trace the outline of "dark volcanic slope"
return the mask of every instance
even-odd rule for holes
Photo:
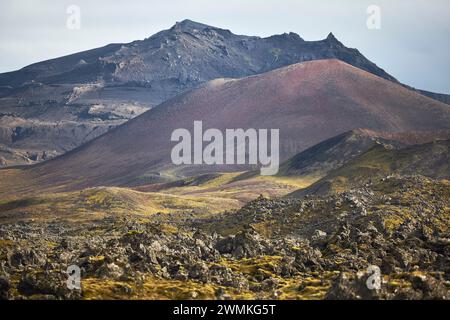
[[[189,87],[213,79],[223,77],[236,78],[264,72],[302,61],[330,58],[336,58],[389,80],[396,81],[393,77],[361,55],[358,50],[347,48],[331,34],[323,41],[305,41],[298,35],[294,33],[273,36],[266,38],[236,35],[226,30],[205,25],[185,19],[168,30],[162,31],[147,39],[126,44],[112,44],[105,47],[31,65],[18,71],[0,75],[0,86],[5,87],[19,88],[27,83],[34,82],[45,84],[82,83],[103,81],[107,83],[123,83],[132,82],[131,85],[148,87],[153,91],[160,91],[159,95],[155,94],[155,99],[161,102],[173,94],[167,88],[171,86],[175,93],[183,91],[183,86]]]
[[[170,142],[171,133],[178,128],[192,129],[194,120],[202,120],[205,128],[257,128],[280,129],[281,160],[286,160],[299,152],[324,140],[356,128],[367,128],[371,130],[393,132],[450,129],[450,110],[447,105],[425,97],[401,86],[336,60],[322,60],[293,65],[264,74],[237,80],[215,80],[199,89],[169,101],[151,110],[76,150],[54,160],[23,170],[27,177],[40,186],[63,185],[66,189],[98,185],[111,185],[135,183],[138,178],[150,173],[160,172],[164,166],[171,165],[170,154],[174,144]],[[10,190],[18,186],[8,187],[7,182],[2,186]],[[206,168],[195,168],[196,173],[201,172]],[[213,168],[219,170],[237,168]]]
[[[302,152],[283,163],[280,167],[279,176],[305,176],[312,175],[319,176],[327,174],[328,172],[341,166],[346,162],[369,149],[377,143],[377,138],[358,130],[353,130],[326,140]]]
[[[238,78],[261,73],[303,61],[336,58],[381,77],[396,82],[394,78],[366,58],[356,49],[347,48],[331,34],[326,39],[319,41],[305,41],[295,33],[279,35],[264,38],[236,35],[227,30],[216,28],[191,21],[185,20],[144,40],[125,44],[113,44],[100,48],[34,64],[14,72],[0,74],[0,166],[39,161],[67,151],[88,141],[150,108],[179,94],[194,88],[207,81],[219,78]],[[446,96],[432,95],[436,99]]]
[[[450,172],[449,168],[450,160],[450,140],[443,140],[428,143],[421,145],[416,145],[399,149],[393,149],[388,146],[381,144],[377,144],[365,152],[346,163],[309,187],[292,193],[291,196],[296,197],[301,197],[308,194],[322,195],[337,192],[342,192],[352,188],[359,187],[368,182],[376,179],[395,174],[406,175],[414,175],[418,174],[437,179],[450,179]]]
[[[282,164],[278,175],[283,176],[306,176],[310,175],[319,176],[325,175],[334,170],[339,168],[351,160],[364,153],[373,147],[382,144],[390,148],[400,149],[408,146],[424,144],[429,142],[446,140],[450,139],[450,130],[419,132],[412,131],[404,132],[377,132],[365,129],[356,129],[326,140],[298,154]]]

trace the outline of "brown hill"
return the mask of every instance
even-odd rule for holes
[[[63,190],[102,185],[128,185],[162,179],[169,171],[171,175],[211,171],[242,170],[242,167],[199,167],[178,169],[175,173],[169,156],[174,143],[170,142],[171,133],[178,128],[185,128],[192,131],[194,121],[202,119],[204,128],[257,128],[280,129],[280,148],[282,161],[326,139],[356,128],[387,132],[428,131],[450,128],[450,110],[447,105],[423,96],[399,85],[337,60],[320,60],[293,65],[263,74],[236,80],[219,79],[210,82],[198,89],[172,99],[79,148],[61,157],[29,168],[1,170],[2,180],[0,193],[27,191],[56,186]],[[17,176],[26,177],[27,181],[20,179],[18,185]]]

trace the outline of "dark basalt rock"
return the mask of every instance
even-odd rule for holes
[[[213,288],[217,299],[232,298],[222,288],[230,288],[235,292],[249,293],[275,299],[284,296],[279,293],[290,280],[299,292],[307,292],[318,285],[325,299],[448,299],[450,286],[448,237],[443,208],[450,205],[444,189],[445,183],[417,176],[407,177],[396,176],[370,183],[361,188],[340,194],[303,199],[268,199],[260,197],[238,210],[220,214],[208,220],[192,217],[188,220],[168,214],[164,216],[164,223],[153,221],[143,222],[141,217],[127,217],[111,216],[86,225],[72,224],[66,221],[0,224],[0,299],[82,299],[83,292],[67,290],[67,266],[74,264],[81,268],[82,278],[117,283],[113,292],[127,298],[138,292],[147,278],[203,285]],[[378,266],[383,276],[380,289],[370,290],[366,283],[372,274],[366,270],[372,265]],[[367,210],[366,216],[359,213],[342,215],[343,205]],[[387,197],[400,200],[386,209],[385,201]],[[176,227],[177,232],[164,231],[167,224]],[[400,204],[407,200],[411,203],[407,209]],[[393,190],[391,185],[402,185]],[[290,223],[283,222],[288,218]]]
[[[10,296],[9,291],[11,288],[11,284],[8,278],[7,277],[2,275],[1,277],[0,275],[0,300],[5,300],[9,299]]]

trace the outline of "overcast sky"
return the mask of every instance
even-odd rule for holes
[[[441,92],[450,93],[450,0],[444,0],[248,0],[230,0],[222,1],[200,0],[69,0],[0,0],[0,72],[16,70],[32,63],[112,43],[125,42],[146,38],[160,30],[169,28],[176,22],[186,18],[211,25],[228,29],[237,34],[265,36],[287,32],[296,32],[306,40],[324,39],[330,31],[347,46],[357,48],[367,57],[401,81],[418,88]],[[78,5],[81,10],[81,30],[69,30],[66,25],[68,15],[66,11],[69,5]],[[366,23],[368,17],[367,8],[373,4],[381,7],[381,30],[368,30]]]

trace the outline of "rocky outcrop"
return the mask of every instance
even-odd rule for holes
[[[21,222],[0,225],[0,299],[82,299],[99,290],[96,297],[143,298],[153,288],[162,288],[157,297],[167,297],[168,292],[181,292],[179,297],[191,299],[204,298],[201,292],[210,292],[208,298],[225,299],[241,297],[281,299],[288,298],[367,299],[448,299],[450,286],[448,256],[450,242],[445,210],[449,207],[448,182],[435,181],[420,176],[408,177],[391,177],[343,194],[321,197],[309,197],[303,200],[258,198],[239,210],[201,218],[172,215],[165,215],[163,222],[156,220],[160,217],[111,216],[83,224],[62,220],[51,222]],[[82,291],[67,289],[67,268],[70,264],[80,266]],[[376,269],[380,270],[379,287],[368,286],[368,282],[375,283],[372,277]]]

